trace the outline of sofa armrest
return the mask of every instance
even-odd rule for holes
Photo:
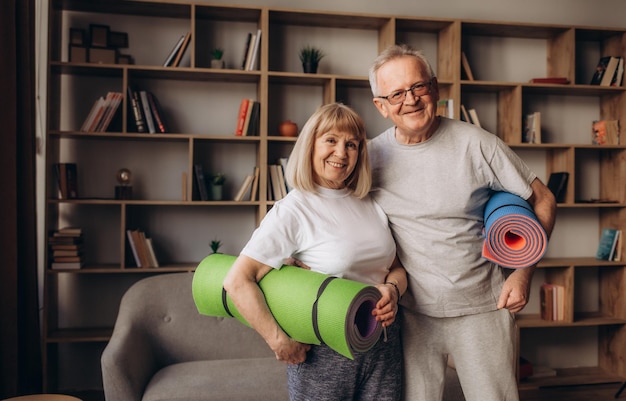
[[[135,328],[131,325],[116,326],[114,332],[101,357],[101,365],[105,397],[107,401],[115,401],[119,400],[130,401],[141,401],[144,390],[151,378],[158,369],[150,343],[149,339],[144,335],[143,331]]]

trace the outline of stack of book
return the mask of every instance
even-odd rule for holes
[[[246,40],[246,45],[244,48],[245,51],[241,67],[241,69],[249,71],[258,69],[259,55],[260,46],[262,29],[258,29],[256,33],[249,33]]]
[[[159,267],[159,263],[154,251],[152,239],[146,236],[145,232],[138,230],[129,230],[127,232],[128,239],[133,255],[137,267],[144,268],[152,267],[155,268]]]
[[[591,85],[610,86],[621,86],[623,80],[624,68],[624,58],[620,56],[603,56],[599,60],[595,71],[590,83]]]
[[[268,165],[268,200],[279,200],[285,197],[290,190],[290,188],[287,183],[284,176],[284,172],[286,168],[288,158],[280,158],[277,160],[277,164]]]
[[[82,268],[84,264],[83,253],[83,237],[81,228],[67,227],[58,230],[51,233],[48,240],[51,264],[51,269],[78,269]]]
[[[235,136],[258,136],[259,132],[260,102],[250,99],[244,98],[240,103],[235,132]]]
[[[548,283],[544,283],[541,287],[540,295],[541,317],[543,320],[554,321],[561,321],[565,319],[564,313],[565,293],[565,287],[560,285]]]
[[[156,96],[152,92],[144,90],[134,90],[129,84],[128,89],[128,94],[129,114],[134,122],[137,132],[142,133],[167,133],[169,130],[160,104]]]
[[[106,132],[117,113],[117,111],[123,99],[123,94],[120,92],[108,92],[106,96],[100,96],[94,103],[89,113],[85,119],[80,129],[81,132]]]

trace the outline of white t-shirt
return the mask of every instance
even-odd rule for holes
[[[358,199],[345,189],[335,190],[319,187],[316,194],[292,190],[287,196],[276,203],[262,221],[241,253],[269,266],[280,269],[285,258],[292,256],[298,259],[315,271],[368,284],[378,284],[383,282],[396,253],[395,243],[390,231],[387,218],[380,207],[369,197]]]
[[[372,195],[387,214],[398,248],[398,257],[408,273],[410,294],[403,298],[403,305],[428,315],[438,317],[458,316],[495,310],[504,277],[502,270],[481,257],[483,240],[483,214],[485,205],[493,191],[508,191],[526,199],[533,193],[530,184],[536,177],[513,151],[494,135],[473,125],[443,117],[438,130],[427,141],[409,145],[399,144],[394,137],[395,126],[371,140],[368,148],[373,172],[374,185]]]

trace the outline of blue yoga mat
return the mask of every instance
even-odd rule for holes
[[[544,256],[547,246],[547,234],[539,222],[530,204],[519,196],[506,192],[495,192],[487,203],[484,211],[485,239],[482,254],[484,258],[507,268],[526,268],[534,265]]]

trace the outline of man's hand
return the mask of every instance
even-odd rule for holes
[[[497,305],[498,310],[499,309],[505,308],[514,313],[522,310],[528,302],[530,294],[530,285],[535,266],[523,269],[518,269],[509,275],[503,285]]]

